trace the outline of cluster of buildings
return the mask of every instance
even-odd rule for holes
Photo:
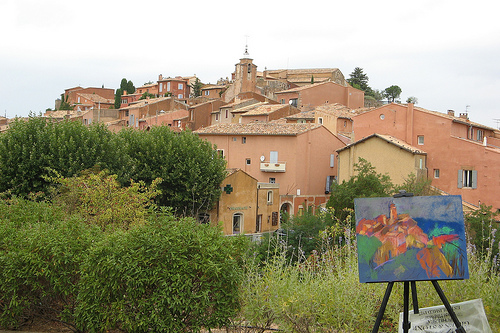
[[[281,213],[297,214],[305,210],[316,210],[329,199],[331,184],[349,179],[355,172],[354,165],[360,157],[369,161],[379,173],[388,173],[394,183],[402,183],[412,172],[419,178],[432,179],[432,185],[445,194],[462,195],[465,207],[473,209],[483,203],[500,210],[500,130],[469,121],[467,113],[456,114],[450,110],[446,113],[432,111],[409,104],[382,104],[377,107],[365,107],[364,92],[350,86],[337,68],[265,70],[260,73],[246,50],[230,78],[202,86],[200,97],[191,96],[196,77],[165,78],[160,74],[157,82],[140,87],[132,94],[123,91],[120,109],[114,109],[114,90],[104,88],[85,88],[77,87],[65,90],[64,99],[74,107],[69,111],[46,111],[45,118],[77,120],[87,125],[97,121],[105,123],[113,132],[128,127],[144,131],[153,126],[170,126],[174,131],[190,130],[214,145],[227,162],[228,176],[222,185],[222,195],[214,210],[199,215],[200,221],[216,223],[222,220],[225,234],[258,234],[278,229]],[[145,92],[155,97],[140,99]]]

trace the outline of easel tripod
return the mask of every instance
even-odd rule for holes
[[[404,298],[403,321],[403,332],[408,333],[411,326],[409,319],[409,290],[411,286],[414,313],[419,314],[418,302],[416,288],[416,281],[404,281]],[[431,282],[457,328],[454,332],[461,333],[466,333],[465,329],[462,326],[445,295],[441,288],[437,280],[431,280]],[[379,329],[383,315],[393,288],[394,282],[389,282],[380,308],[377,317],[372,333],[377,333]]]

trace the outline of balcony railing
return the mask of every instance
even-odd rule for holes
[[[286,162],[273,162],[265,161],[260,163],[260,170],[264,172],[285,172],[286,170]]]

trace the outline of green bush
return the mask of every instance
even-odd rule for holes
[[[128,231],[119,231],[110,235],[102,242],[93,248],[82,268],[82,276],[78,298],[77,321],[79,328],[92,332],[99,332],[111,329],[119,329],[131,332],[174,332],[199,331],[201,327],[210,328],[225,325],[238,309],[238,283],[241,276],[231,239],[222,236],[221,231],[208,225],[200,225],[192,219],[175,220],[171,215],[153,219],[145,225],[136,227]]]
[[[73,314],[78,286],[80,265],[88,249],[92,243],[99,239],[100,234],[96,229],[85,225],[77,220],[64,220],[57,220],[22,223],[15,221],[4,220],[0,222],[0,327],[9,329],[18,328],[23,324],[37,318],[61,322],[74,329]],[[35,203],[43,208],[39,212],[42,216],[48,212],[45,204]],[[34,216],[33,207],[30,215]]]

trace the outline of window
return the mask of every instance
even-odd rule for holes
[[[269,183],[276,183],[276,179],[274,177],[270,177],[272,178],[269,178]]]
[[[245,163],[247,164],[245,165],[250,165],[251,163],[251,159],[249,158],[247,158]]]
[[[215,116],[215,120],[218,121],[219,119],[219,113],[216,113]]]
[[[182,83],[178,83],[178,89],[183,89],[183,84]]]
[[[209,96],[210,95],[210,91],[209,90],[205,90],[204,93],[205,96]]]
[[[417,141],[418,145],[424,145],[424,136],[417,136]]]
[[[335,176],[327,176],[326,179],[325,194],[329,194],[331,191],[332,186],[335,182],[336,179]]]
[[[246,137],[242,137],[242,144],[245,144],[246,142]]]
[[[220,157],[224,157],[224,150],[222,149],[217,149],[217,151]]]
[[[334,167],[335,155],[336,154],[330,154],[330,167],[332,168]]]
[[[279,217],[278,212],[272,212],[272,226],[276,226],[278,225]]]
[[[298,101],[298,99],[290,99],[289,104],[295,107],[297,107]]]
[[[323,118],[322,117],[318,117],[318,122],[319,124],[323,124]]]
[[[235,142],[237,141],[237,138],[236,137],[232,137],[232,141]]]
[[[160,83],[159,86],[159,92],[162,92],[163,90],[163,84]]]
[[[470,188],[474,189],[477,188],[477,171],[468,169],[458,170],[458,188]]]
[[[243,228],[243,214],[241,213],[235,213],[233,216],[233,234],[240,234]]]
[[[273,191],[271,190],[270,189],[267,193],[267,204],[270,205],[273,203]]]
[[[278,163],[278,152],[276,151],[271,151],[270,154],[270,163]]]
[[[439,178],[440,176],[440,169],[434,169],[434,178]]]
[[[170,91],[170,82],[167,82],[167,91]]]
[[[178,99],[182,99],[183,98],[183,94],[178,94]]]
[[[347,127],[347,121],[344,121],[344,127]]]
[[[479,128],[476,132],[476,140],[479,141],[483,141],[484,133],[484,131],[483,130],[479,130]]]
[[[230,110],[226,109],[225,112],[225,118],[228,118],[228,111]]]
[[[281,99],[280,102],[280,104],[285,104],[285,99]]]

